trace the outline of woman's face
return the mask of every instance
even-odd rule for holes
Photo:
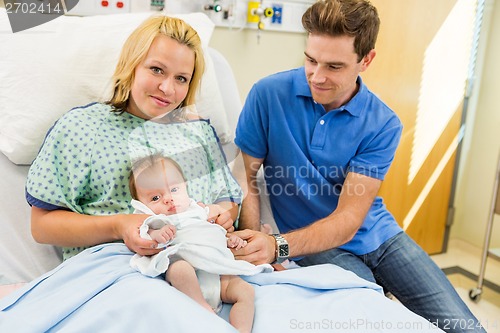
[[[192,75],[194,70],[195,58],[194,52],[188,46],[181,44],[173,39],[163,35],[159,35],[154,40],[143,62],[138,65],[135,70],[135,77],[132,84],[129,104],[127,112],[144,119],[151,119],[164,115],[177,107],[185,98],[188,92]]]

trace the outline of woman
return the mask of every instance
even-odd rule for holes
[[[86,247],[107,242],[123,240],[129,249],[141,255],[157,254],[156,243],[141,239],[137,230],[146,216],[130,215],[130,197],[127,182],[130,171],[130,158],[147,145],[152,149],[165,152],[169,155],[182,154],[194,159],[194,163],[186,162],[186,169],[190,169],[188,164],[196,164],[197,170],[191,173],[189,180],[196,183],[196,193],[191,194],[199,201],[216,203],[210,208],[214,215],[209,217],[227,229],[231,228],[237,216],[237,202],[240,198],[239,189],[227,169],[211,127],[182,107],[194,104],[194,97],[204,70],[204,61],[200,40],[196,32],[182,20],[166,17],[154,17],[145,22],[133,32],[124,45],[114,76],[114,94],[107,104],[97,103],[74,109],[61,118],[50,132],[37,158],[30,169],[27,185],[27,198],[32,207],[32,235],[38,242],[63,246],[66,259],[76,254]],[[47,177],[46,169],[51,169],[55,177]],[[148,136],[158,130],[162,135],[154,134],[155,139]],[[156,122],[146,122],[152,119]]]
[[[149,18],[134,31],[124,44],[113,78],[114,90],[112,98],[106,103],[95,103],[73,109],[63,116],[49,132],[41,149],[30,169],[26,186],[26,197],[32,208],[32,234],[37,242],[63,246],[65,262],[56,269],[21,291],[23,296],[18,295],[0,306],[0,331],[44,331],[65,329],[84,331],[128,331],[135,332],[168,327],[172,323],[177,331],[192,331],[204,329],[208,325],[221,332],[234,330],[227,322],[203,309],[165,283],[163,278],[151,279],[131,269],[128,263],[134,252],[141,255],[152,255],[158,253],[157,242],[140,238],[139,227],[148,215],[132,214],[128,182],[132,160],[154,152],[174,157],[184,169],[192,190],[190,194],[196,201],[211,203],[209,219],[231,231],[237,217],[241,191],[228,169],[213,128],[194,114],[192,105],[205,65],[199,36],[193,28],[180,19],[159,16]],[[200,320],[178,323],[166,314],[170,311],[188,312]],[[102,307],[116,309],[118,318],[122,315],[126,320],[119,321],[101,313]],[[30,312],[29,326],[21,319]],[[114,244],[98,245],[121,241],[127,246]],[[21,306],[11,307],[22,298]]]

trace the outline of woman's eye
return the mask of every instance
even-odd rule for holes
[[[175,193],[180,189],[178,187],[175,187],[171,189],[172,194],[173,193]]]
[[[181,83],[185,83],[188,82],[187,78],[183,77],[184,76],[180,76],[177,78]]]
[[[152,201],[155,202],[160,200],[160,196],[158,195],[156,195],[152,197]]]
[[[161,74],[163,73],[162,69],[153,66],[153,67],[150,68],[153,73],[157,74]]]

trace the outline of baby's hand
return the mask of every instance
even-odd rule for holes
[[[230,249],[231,248],[238,250],[246,246],[247,245],[247,241],[233,234],[228,234],[227,241],[227,245]]]
[[[175,226],[171,225],[165,225],[160,229],[154,230],[150,229],[148,233],[151,237],[151,238],[160,244],[169,242],[170,240],[174,239],[176,231],[176,230]]]

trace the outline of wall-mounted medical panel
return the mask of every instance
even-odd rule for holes
[[[232,1],[214,1],[220,3],[222,9],[218,12],[209,11],[208,14],[217,26],[239,29],[243,28],[290,32],[304,32],[301,23],[301,18],[306,9],[310,6],[310,2],[282,1],[242,1],[234,0]],[[175,0],[169,2],[182,1],[180,0]]]
[[[292,32],[303,32],[301,21],[302,15],[313,1],[304,1],[240,0],[194,0],[190,1],[176,0],[171,0],[167,2],[165,10],[168,12],[187,12],[200,10],[200,8],[212,19],[217,26],[226,27],[232,29],[253,29]],[[217,7],[217,11],[209,10]]]
[[[80,0],[74,8],[67,13],[70,15],[75,15],[84,16],[99,15],[123,13],[140,12],[150,11],[154,9],[153,3],[159,2],[161,1],[132,0]],[[164,6],[159,6],[162,11]],[[164,4],[164,1],[160,2]]]
[[[217,26],[233,29],[252,29],[291,32],[303,32],[301,17],[304,12],[314,1],[310,0],[281,1],[261,0],[165,0],[80,0],[76,6],[67,14],[72,15],[83,15],[81,16],[153,11],[161,11],[178,14],[196,12],[205,12]]]

